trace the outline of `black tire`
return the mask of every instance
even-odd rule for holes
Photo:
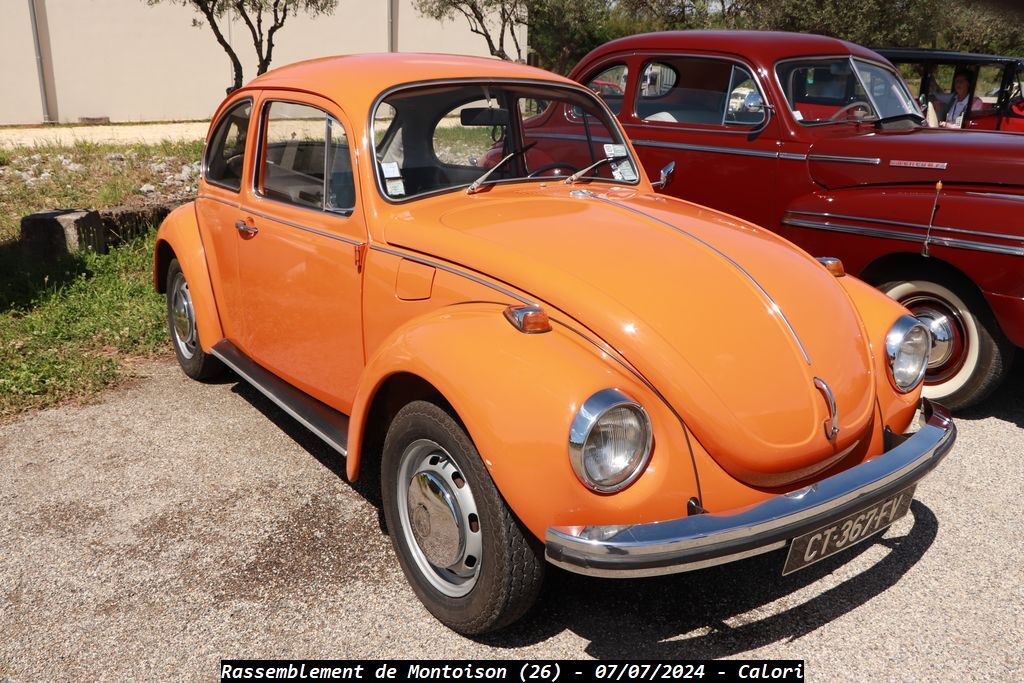
[[[178,261],[175,257],[169,264],[166,282],[166,301],[168,330],[177,360],[184,373],[189,377],[196,380],[209,380],[221,375],[225,369],[224,365],[215,357],[204,352],[198,341],[194,309],[186,280]]]
[[[542,547],[511,513],[489,476],[473,443],[453,417],[435,404],[418,400],[403,407],[392,421],[385,440],[381,476],[383,506],[389,534],[404,573],[417,596],[432,615],[456,632],[471,635],[493,632],[521,618],[535,602],[542,585],[545,566]],[[428,504],[441,505],[438,501],[449,500],[446,507],[434,507],[431,513],[416,497],[416,490],[428,490],[421,484],[429,479],[444,488],[442,496],[431,482]],[[437,563],[427,557],[424,547],[449,559]],[[458,518],[471,519],[474,512],[477,517],[476,529],[471,523],[459,525]],[[444,531],[457,528],[458,541]],[[442,551],[435,550],[438,537],[444,545]],[[480,549],[480,558],[473,557],[474,548]]]
[[[1015,348],[1002,331],[989,307],[980,293],[950,278],[926,276],[908,280],[895,280],[879,284],[879,289],[908,307],[915,315],[934,316],[933,312],[945,317],[957,341],[962,338],[963,344],[954,343],[953,348],[962,346],[963,351],[952,353],[948,362],[929,368],[925,378],[924,396],[956,411],[975,405],[988,397],[1001,382],[1012,364]]]

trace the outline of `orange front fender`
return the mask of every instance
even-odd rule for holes
[[[162,223],[157,234],[154,251],[154,285],[158,292],[165,292],[166,286],[165,278],[170,259],[177,258],[187,281],[195,310],[200,345],[207,352],[224,337],[209,274],[205,251],[198,226],[194,203],[190,202],[177,208],[168,215]]]
[[[501,494],[520,520],[540,539],[550,525],[631,523],[672,518],[684,513],[687,499],[698,492],[688,440],[678,419],[636,377],[606,358],[588,341],[558,325],[550,333],[529,335],[518,332],[502,316],[502,306],[491,304],[465,304],[445,308],[408,322],[382,343],[368,363],[355,399],[350,425],[347,471],[352,480],[359,474],[362,441],[368,414],[377,390],[394,373],[410,373],[433,385],[449,402],[465,426]],[[599,495],[584,487],[574,475],[568,457],[569,427],[580,405],[594,393],[610,387],[618,388],[644,405],[651,417],[656,446],[646,470],[630,487],[614,495]]]

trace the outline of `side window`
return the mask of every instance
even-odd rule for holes
[[[628,75],[628,67],[622,63],[605,69],[593,76],[586,84],[588,88],[600,96],[617,116],[621,111]]]
[[[328,189],[325,208],[329,210],[348,210],[355,207],[355,188],[354,184],[351,152],[347,135],[341,123],[332,117],[328,117],[327,138],[327,166],[328,170],[327,185]]]
[[[404,159],[404,149],[401,125],[398,119],[396,109],[389,103],[383,102],[377,108],[374,114],[374,144],[379,163],[388,163],[392,162],[402,166]]]
[[[727,103],[724,125],[759,125],[765,121],[764,101],[750,72],[745,68],[734,65]]]
[[[207,148],[204,173],[207,181],[235,191],[240,190],[244,157],[248,127],[251,114],[252,102],[247,100],[235,105],[224,114],[217,125]]]
[[[308,208],[342,210],[354,207],[354,188],[349,147],[347,137],[341,124],[321,110],[311,106],[274,100],[265,107],[260,191],[268,198]]]
[[[762,123],[765,117],[764,102],[751,73],[745,68],[724,60],[690,57],[679,57],[648,62],[641,73],[636,108],[637,116],[645,121],[715,126],[743,125],[750,126]]]
[[[980,98],[982,104],[981,108],[988,114],[993,114],[999,102],[1004,70],[1003,65],[984,65],[979,68],[975,90],[975,96]]]

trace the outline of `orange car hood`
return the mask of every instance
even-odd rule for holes
[[[845,291],[818,262],[774,234],[718,212],[667,197],[595,186],[593,196],[570,196],[571,187],[505,186],[470,196],[460,192],[402,206],[386,224],[387,242],[462,265],[507,283],[576,319],[624,356],[665,397],[716,461],[738,479],[757,486],[777,486],[807,478],[836,462],[863,437],[871,419],[875,391],[869,346],[859,317]],[[829,414],[825,397],[814,385],[815,376],[829,384],[838,405],[840,435],[830,443],[823,426]]]

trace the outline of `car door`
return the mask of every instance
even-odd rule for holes
[[[254,138],[252,120],[253,98],[246,95],[224,107],[212,130],[203,159],[203,171],[196,203],[197,216],[224,336],[237,345],[242,341],[241,287],[238,276],[237,251],[239,238],[235,225],[239,217],[242,190],[251,164],[252,146],[248,141]]]
[[[243,295],[244,350],[261,365],[298,388],[344,413],[350,412],[356,384],[364,363],[361,313],[362,263],[367,237],[364,216],[356,192],[353,155],[348,144],[346,118],[333,104],[311,95],[267,91],[259,102],[259,141],[244,210],[239,215],[238,267]]]
[[[771,218],[779,149],[777,129],[767,110],[764,91],[750,66],[733,58],[703,55],[675,54],[651,54],[636,60],[619,115],[650,177],[657,178],[660,170],[670,162],[676,162],[675,178],[665,191],[675,196],[726,211],[756,222],[765,223]],[[616,81],[597,72],[590,82],[600,85],[597,81]]]

